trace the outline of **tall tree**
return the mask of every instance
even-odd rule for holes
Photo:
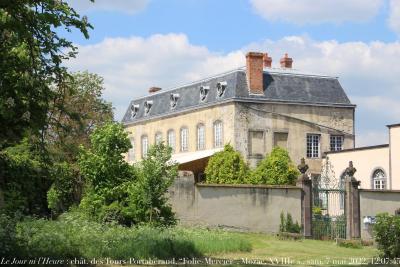
[[[73,29],[78,29],[88,39],[88,29],[93,27],[87,22],[87,17],[82,17],[64,1],[60,0],[1,0],[0,5],[0,124],[3,128],[0,132],[0,148],[5,147],[17,142],[23,137],[27,130],[37,133],[46,123],[50,101],[54,99],[56,93],[50,86],[58,86],[65,76],[66,70],[62,65],[63,61],[75,56],[76,48],[72,42],[61,36],[58,32],[63,29],[69,32]]]

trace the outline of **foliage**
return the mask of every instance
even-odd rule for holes
[[[177,164],[170,163],[172,149],[162,142],[158,145],[154,146],[150,148],[145,159],[140,163],[138,177],[137,181],[128,189],[129,199],[130,206],[127,210],[132,216],[136,222],[144,222],[168,225],[175,223],[174,214],[167,198],[166,193],[168,189],[172,184],[175,178],[178,174],[178,168]]]
[[[255,170],[248,176],[247,182],[254,184],[283,185],[294,185],[299,174],[299,172],[291,160],[287,151],[280,147],[275,147],[270,154],[265,157],[259,164]]]
[[[160,228],[144,226],[130,228],[111,224],[102,224],[85,220],[76,212],[64,214],[56,221],[49,221],[44,219],[34,220],[25,220],[17,225],[17,241],[25,247],[25,257],[37,257],[46,256],[60,259],[71,258],[79,258],[103,260],[107,258],[126,261],[132,258],[146,259],[151,258],[166,259],[186,257],[196,257],[204,254],[240,251],[251,251],[251,244],[237,234],[213,230],[177,228]]]
[[[18,248],[16,238],[16,233],[15,228],[17,223],[16,219],[5,214],[0,213],[0,257],[2,257],[12,255],[17,255],[18,253]]]
[[[341,247],[357,249],[361,249],[362,248],[362,244],[361,240],[350,240],[340,239],[337,241],[337,245]]]
[[[0,5],[0,124],[4,130],[0,132],[0,148],[11,145],[20,140],[29,130],[36,134],[46,123],[49,105],[56,93],[51,86],[60,83],[66,74],[65,67],[62,67],[62,62],[76,55],[76,49],[71,42],[59,35],[61,28],[67,31],[78,29],[88,39],[88,28],[92,28],[85,17],[81,17],[64,1],[45,0],[31,1],[25,1],[3,0]]]
[[[121,124],[110,122],[101,127],[95,129],[90,138],[92,146],[87,149],[81,146],[80,156],[78,162],[80,170],[86,181],[86,191],[80,205],[86,213],[90,217],[98,221],[117,221],[121,223],[127,224],[133,219],[124,217],[123,209],[127,207],[127,189],[131,188],[136,179],[135,170],[123,159],[123,153],[126,153],[131,146],[127,134],[124,130]]]
[[[48,214],[46,195],[51,183],[51,174],[47,165],[43,164],[40,158],[35,152],[34,148],[29,144],[27,139],[23,139],[25,140],[20,144],[6,149],[0,153],[0,185],[4,194],[4,205],[3,209],[7,214],[11,215],[17,212],[28,215],[29,214],[42,216]]]
[[[292,215],[289,213],[286,214],[286,219],[283,212],[281,212],[280,217],[280,223],[279,230],[280,232],[295,233],[301,233],[301,227],[298,222],[294,223],[293,220]]]
[[[241,184],[245,181],[248,174],[248,167],[240,153],[234,150],[230,144],[226,144],[223,151],[215,153],[209,160],[207,166],[205,170],[206,178],[206,183],[223,184]]]
[[[376,224],[374,225],[374,229],[375,239],[378,244],[378,249],[380,250],[384,257],[392,258],[396,258],[400,257],[400,216],[390,215],[387,213],[381,213],[376,216]]]

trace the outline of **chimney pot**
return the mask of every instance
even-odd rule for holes
[[[266,68],[271,68],[272,66],[272,58],[268,56],[268,53],[265,53],[263,56],[263,66]]]
[[[161,88],[159,87],[153,87],[149,88],[148,92],[151,94],[157,92],[161,90]]]
[[[255,52],[248,52],[246,55],[246,71],[247,81],[249,88],[250,94],[263,94],[263,59],[264,55],[263,53]]]
[[[284,57],[280,59],[280,62],[281,68],[292,68],[293,59],[288,57],[288,55],[289,54],[285,53]]]

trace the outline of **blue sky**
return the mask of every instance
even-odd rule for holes
[[[87,16],[94,29],[90,33],[90,39],[86,40],[77,32],[68,35],[79,47],[79,56],[67,64],[73,70],[87,70],[103,75],[106,87],[105,98],[114,104],[117,119],[121,119],[130,99],[145,94],[149,86],[171,87],[244,65],[244,54],[250,50],[268,52],[273,58],[274,66],[286,51],[293,59],[295,69],[337,76],[353,103],[358,105],[356,116],[357,146],[387,143],[386,124],[400,122],[400,44],[400,0],[327,0],[323,1],[309,0],[115,0],[97,0],[94,4],[83,0],[69,0],[72,6]]]

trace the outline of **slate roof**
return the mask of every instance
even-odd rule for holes
[[[312,105],[329,105],[336,106],[355,107],[351,103],[336,77],[325,76],[299,73],[294,70],[284,70],[264,69],[264,95],[255,95],[249,94],[245,69],[241,68],[186,85],[168,90],[163,90],[135,99],[131,101],[122,120],[123,124],[128,124],[132,123],[169,115],[189,110],[232,101],[263,102],[277,102],[300,103]],[[217,90],[217,83],[226,81],[226,88],[223,95],[219,97]],[[209,92],[203,102],[200,96],[200,86],[209,86]],[[171,94],[180,94],[175,107],[170,107],[170,98]],[[144,106],[146,101],[154,101],[150,110],[146,115]],[[131,105],[138,105],[139,109],[134,117],[132,117]]]

